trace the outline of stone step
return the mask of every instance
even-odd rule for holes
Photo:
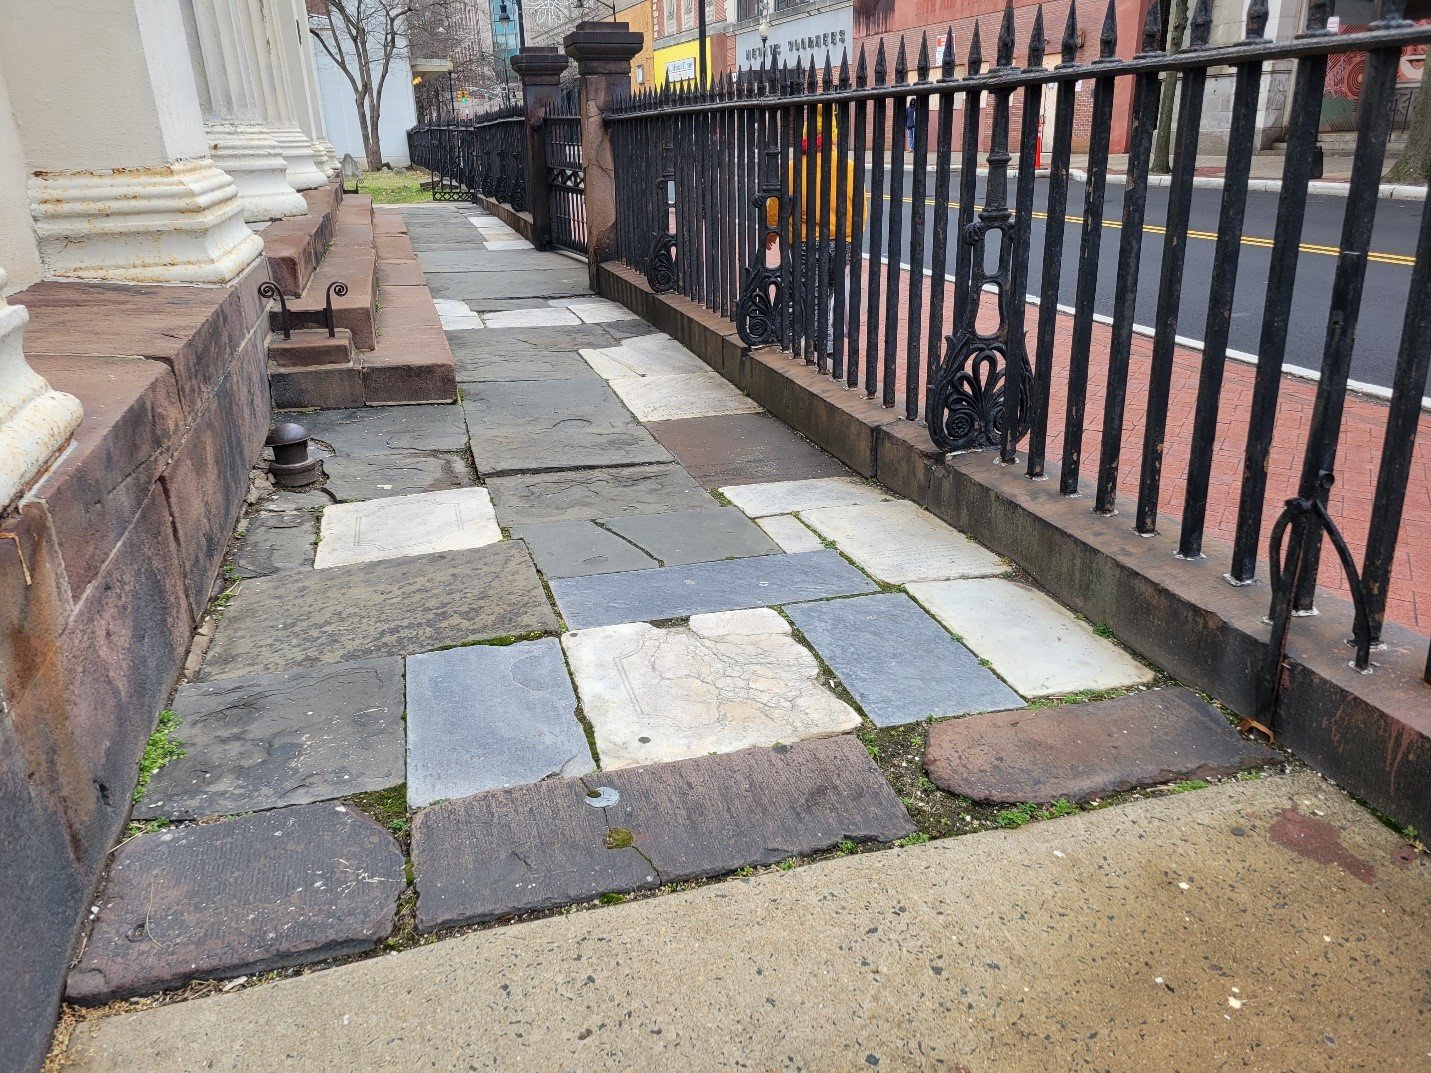
[[[1186,779],[1218,777],[1276,762],[1282,758],[1275,750],[1243,738],[1219,713],[1192,692],[1178,687],[1141,691],[1110,700],[1031,710],[988,713],[934,724],[930,732],[924,764],[934,782],[945,790],[987,803],[1045,803],[1061,799],[1076,803],[1135,788]]]
[[[423,931],[480,921],[723,873],[819,852],[844,840],[889,842],[915,830],[900,802],[856,739],[843,736],[512,787],[440,804],[418,813],[413,825],[413,856],[418,894],[418,928]]]
[[[300,329],[292,332],[290,338],[285,339],[281,333],[274,333],[270,338],[267,350],[270,363],[279,368],[290,369],[351,364],[353,360],[353,343],[351,331],[339,327],[331,338],[325,329]]]
[[[289,322],[294,327],[324,327],[328,286],[340,281],[348,287],[345,295],[333,295],[334,325],[350,330],[358,350],[372,350],[376,343],[377,258],[372,246],[341,244],[335,240],[301,297],[288,302]],[[282,310],[273,307],[268,315],[272,331],[282,331]]]
[[[324,187],[302,193],[310,208],[306,215],[282,219],[268,224],[261,233],[271,278],[286,296],[296,298],[304,292],[333,238],[334,216],[343,199],[341,183],[333,182]]]
[[[73,1002],[96,1004],[176,987],[194,979],[231,977],[316,961],[372,948],[389,934],[404,881],[404,858],[393,838],[373,820],[344,805],[313,804],[143,835],[124,843],[117,851],[82,958],[68,976],[67,997]]]

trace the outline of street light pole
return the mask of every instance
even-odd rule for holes
[[[708,84],[707,59],[707,34],[706,11],[706,0],[696,0],[698,11],[698,50],[699,82],[702,89],[706,88]]]
[[[516,19],[519,50],[524,50],[526,46],[522,5],[521,0],[513,0],[516,6]],[[501,0],[497,21],[503,24],[511,23],[512,19],[507,6],[507,0]]]

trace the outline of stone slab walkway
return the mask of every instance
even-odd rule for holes
[[[1064,702],[1155,683],[1157,674],[1091,625],[1005,575],[1009,565],[940,521],[848,471],[738,394],[682,347],[592,294],[569,258],[534,252],[491,217],[451,205],[411,209],[409,233],[428,270],[464,386],[461,405],[305,413],[328,478],[319,488],[264,497],[236,542],[232,571],[201,633],[213,641],[173,704],[178,726],[154,751],[184,754],[153,775],[135,816],[151,823],[117,851],[73,994],[87,1003],[318,960],[431,932],[625,895],[945,830],[929,819],[1010,800],[993,777],[1029,777],[1029,756],[1062,797],[1084,793],[1092,750],[1100,784],[1142,785],[1267,763],[1277,755],[1248,745],[1214,712],[1169,722],[1170,689],[1133,691],[1112,716],[1090,706],[1024,711],[1034,697]],[[998,726],[1002,750],[978,752],[959,731]],[[962,791],[974,805],[920,778],[921,765]],[[726,950],[714,947],[708,965],[724,972]]]
[[[323,1073],[368,1069],[670,1069],[971,1070],[988,1073],[1095,1068],[1154,1073],[1224,1064],[1303,1073],[1422,1070],[1431,1044],[1424,1003],[1425,921],[1431,912],[1431,879],[1425,859],[1402,864],[1397,836],[1318,778],[1304,773],[1233,784],[1030,826],[835,860],[618,906],[495,929],[234,994],[80,1024],[71,1037],[63,1068],[80,1073],[301,1070]]]

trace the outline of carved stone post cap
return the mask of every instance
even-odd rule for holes
[[[643,49],[644,37],[641,33],[632,31],[628,23],[584,22],[579,24],[564,38],[564,48],[567,55],[576,60],[583,74],[628,73],[631,60]]]
[[[512,57],[510,62],[513,70],[517,72],[524,86],[557,85],[562,75],[570,65],[569,57],[554,46],[538,47],[529,46]]]

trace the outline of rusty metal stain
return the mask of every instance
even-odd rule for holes
[[[1371,863],[1358,857],[1342,845],[1338,828],[1323,820],[1302,814],[1294,806],[1281,810],[1279,817],[1268,829],[1269,837],[1275,842],[1317,863],[1337,866],[1369,886],[1374,881],[1375,869]]]

